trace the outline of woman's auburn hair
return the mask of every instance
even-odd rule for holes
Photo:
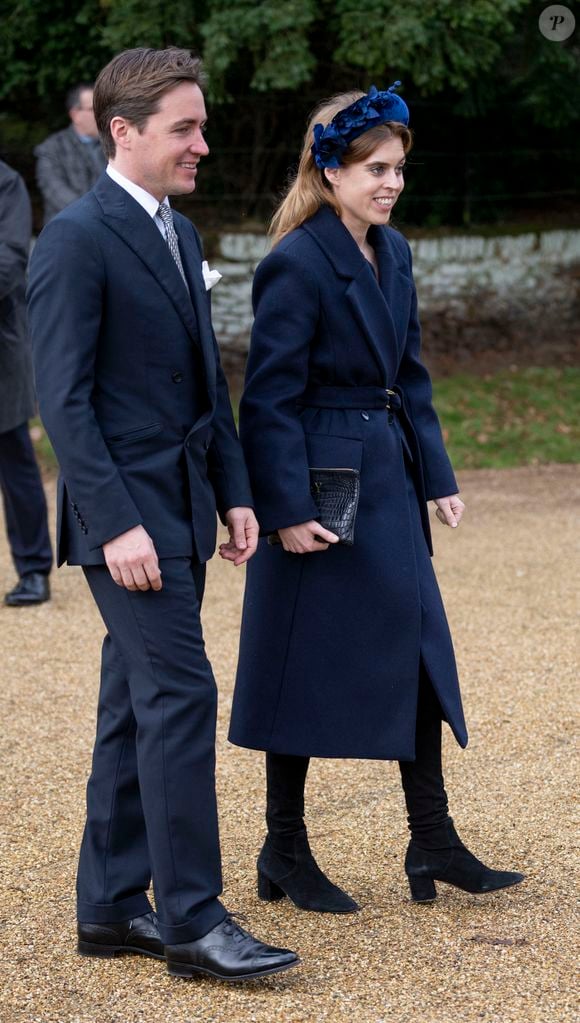
[[[314,139],[314,124],[321,123],[326,127],[339,112],[366,94],[361,91],[354,91],[339,94],[321,104],[311,116],[305,136],[297,173],[271,219],[269,231],[274,247],[288,234],[316,213],[322,205],[330,206],[340,217],[341,209],[330,184],[327,180],[323,170],[317,167],[311,149]],[[398,122],[386,122],[365,132],[349,144],[342,157],[341,166],[347,166],[367,159],[381,143],[394,137],[401,138],[405,155],[412,148],[412,134],[409,128]]]

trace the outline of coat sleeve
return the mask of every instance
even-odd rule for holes
[[[31,233],[31,211],[30,202],[24,181],[18,174],[7,173],[0,182],[0,301],[10,294],[17,286],[22,284],[27,264]]]
[[[451,464],[444,445],[440,424],[432,403],[432,387],[430,375],[420,359],[421,339],[421,332],[418,314],[416,289],[413,281],[411,249],[406,242],[407,246],[410,278],[413,283],[411,305],[405,349],[397,377],[397,381],[403,390],[420,447],[427,500],[451,495],[458,492],[458,488]]]
[[[207,466],[208,476],[216,497],[216,506],[222,522],[225,522],[225,513],[233,507],[255,507],[243,452],[236,430],[226,378],[221,364],[218,345],[214,334],[214,347],[216,359],[216,406],[214,416],[212,420],[213,436],[207,455]]]
[[[129,494],[110,455],[95,415],[92,400],[105,279],[104,266],[99,248],[84,227],[65,217],[57,217],[43,230],[36,244],[31,261],[28,292],[30,329],[40,414],[55,451],[71,502],[86,530],[88,546],[92,550],[142,522],[142,517]]]
[[[310,344],[316,332],[319,314],[318,288],[314,280],[304,274],[299,264],[286,253],[275,250],[258,267],[253,288],[254,322],[244,392],[240,408],[240,434],[246,457],[260,525],[263,533],[314,519],[318,513],[310,493],[308,463],[305,438],[296,403],[305,390],[308,377]]]

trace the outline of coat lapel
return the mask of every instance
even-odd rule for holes
[[[369,232],[369,241],[375,251],[379,269],[379,289],[384,299],[391,329],[391,334],[394,338],[396,347],[396,364],[394,368],[395,376],[405,347],[406,342],[413,287],[408,268],[401,260],[399,249],[393,241],[393,229],[372,227]]]
[[[339,276],[350,279],[345,294],[380,372],[382,384],[390,387],[395,376],[405,340],[410,300],[410,281],[401,274],[398,268],[398,257],[385,228],[370,228],[369,240],[375,249],[379,266],[380,282],[376,278],[372,268],[361,252],[350,233],[330,207],[323,207],[302,227],[312,235],[331,263]]]
[[[132,250],[146,266],[165,291],[182,320],[193,341],[197,339],[198,335],[192,303],[178,269],[160,232],[150,216],[127,192],[107,175],[103,174],[95,186],[93,192],[102,209],[104,221]]]

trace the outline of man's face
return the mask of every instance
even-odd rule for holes
[[[93,91],[90,89],[85,89],[80,93],[78,106],[73,108],[68,112],[72,123],[77,133],[94,138],[98,138],[98,132],[93,112]]]
[[[207,117],[203,94],[198,86],[191,82],[182,82],[162,96],[157,113],[151,114],[140,134],[135,125],[127,124],[124,144],[118,144],[114,163],[121,172],[161,201],[167,196],[191,193],[195,189],[197,169],[200,159],[209,152],[204,133]]]

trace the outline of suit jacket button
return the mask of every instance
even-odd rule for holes
[[[174,383],[178,383],[182,382],[183,378],[183,374],[179,371],[175,371],[171,373],[171,378]]]

